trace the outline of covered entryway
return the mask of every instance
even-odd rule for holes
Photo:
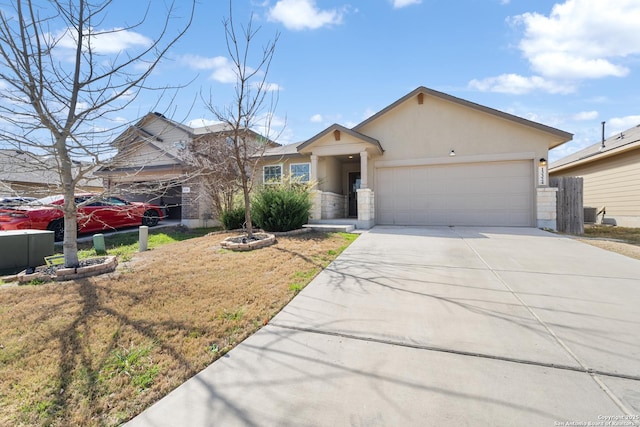
[[[376,169],[376,184],[377,196],[376,216],[378,224],[393,225],[446,225],[471,226],[475,225],[494,226],[535,226],[534,209],[533,166],[531,160],[399,167],[384,167]]]

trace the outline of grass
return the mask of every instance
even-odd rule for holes
[[[153,245],[151,251],[138,253],[134,243],[125,241],[128,237],[118,237],[118,243],[107,241],[108,251],[120,250],[132,259],[112,274],[63,283],[48,283],[37,286],[1,287],[0,292],[0,389],[0,425],[27,426],[116,426],[133,417],[228,351],[265,324],[319,272],[355,239],[356,235],[309,233],[304,235],[278,238],[278,243],[268,248],[242,253],[220,250],[219,242],[230,234],[197,237],[158,230],[159,240],[172,243]]]
[[[182,241],[197,237],[201,237],[213,231],[219,231],[221,228],[210,228],[184,229],[176,227],[153,230],[149,231],[148,249],[153,249],[166,244]],[[131,233],[122,233],[105,236],[105,244],[107,251],[107,255],[114,255],[118,256],[120,261],[129,261],[133,255],[139,251],[138,232]],[[93,247],[93,242],[84,242],[78,244],[78,253],[79,259],[94,257],[98,255]]]
[[[614,226],[593,225],[585,227],[584,234],[585,237],[592,237],[614,239],[633,244],[640,245],[640,228],[633,228]]]

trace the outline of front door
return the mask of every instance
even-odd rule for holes
[[[351,172],[348,174],[349,182],[349,192],[348,197],[349,205],[349,209],[348,211],[349,217],[358,217],[357,204],[357,191],[360,187],[361,179],[361,172]]]

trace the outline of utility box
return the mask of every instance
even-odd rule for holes
[[[30,267],[36,267],[45,264],[45,257],[53,255],[54,251],[54,232],[41,230],[9,230],[0,232],[0,274],[13,274]]]
[[[592,224],[596,222],[596,218],[597,208],[589,207],[584,207],[584,223],[588,224]]]

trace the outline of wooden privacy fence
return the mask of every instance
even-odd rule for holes
[[[550,177],[550,187],[558,187],[556,208],[557,210],[557,231],[580,235],[584,233],[583,185],[583,178],[575,177]]]

